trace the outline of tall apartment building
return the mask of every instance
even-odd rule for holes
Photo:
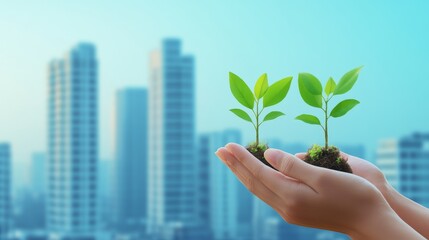
[[[239,239],[239,228],[240,220],[239,215],[240,209],[240,205],[245,205],[245,202],[240,202],[239,189],[240,183],[230,169],[221,162],[214,153],[219,148],[230,142],[241,143],[241,131],[230,129],[225,131],[201,134],[199,138],[199,161],[201,165],[198,172],[206,172],[198,181],[198,183],[207,183],[198,190],[204,193],[206,201],[202,201],[205,205],[200,204],[201,209],[206,210],[208,216],[204,219],[209,225],[215,240],[220,240]]]
[[[147,90],[144,88],[126,88],[117,92],[116,101],[116,113],[115,130],[116,165],[115,163],[116,189],[115,199],[116,205],[115,210],[117,214],[116,218],[117,226],[120,231],[142,231],[147,217],[147,190],[148,156],[147,152],[148,148],[148,141]]]
[[[400,192],[411,199],[426,207],[429,207],[429,133],[415,133],[411,135],[403,137],[399,140],[399,182],[400,180],[399,188]]]
[[[11,154],[10,145],[7,143],[0,143],[0,240],[6,240],[8,233],[10,229],[11,219],[11,208],[12,210],[11,201]]]
[[[399,150],[398,141],[395,139],[384,139],[379,141],[376,151],[376,164],[384,174],[389,183],[396,189],[399,190]]]
[[[195,206],[196,202],[196,165],[195,104],[195,65],[193,56],[183,54],[180,39],[164,39],[161,50],[152,53],[150,61],[150,75],[148,91],[149,115],[149,156],[148,181],[149,185],[148,206],[148,234],[160,234],[164,232],[172,232],[177,235],[184,236],[188,228],[195,224],[196,212]]]
[[[96,49],[94,45],[87,43],[80,43],[67,52],[64,57],[50,62],[48,70],[48,167],[49,182],[47,205],[47,227],[51,239],[84,240],[91,240],[96,238],[95,234],[97,229],[98,222],[97,215],[97,175],[98,153],[98,62],[96,56]]]

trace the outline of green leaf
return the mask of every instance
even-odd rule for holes
[[[330,116],[335,117],[335,118],[340,117],[344,115],[354,107],[358,104],[360,103],[360,102],[354,99],[347,99],[337,104],[332,110],[330,114]]]
[[[333,94],[336,95],[344,94],[345,93],[349,91],[353,86],[357,80],[358,78],[358,76],[362,68],[362,66],[354,69],[353,69],[345,74],[343,76],[340,80],[336,87],[336,88]]]
[[[298,83],[300,94],[302,98],[308,105],[319,108],[322,108],[322,87],[320,81],[319,81],[315,78],[309,77],[310,74],[300,73],[298,77]],[[309,91],[317,92],[319,94],[313,94]],[[312,86],[316,84],[316,87]],[[319,92],[319,88],[320,86],[320,90]],[[313,90],[309,90],[309,88],[311,89]]]
[[[231,72],[229,74],[230,88],[233,95],[237,100],[240,103],[244,106],[250,109],[253,109],[255,100],[253,94],[250,89],[244,81],[238,76]]]
[[[261,75],[257,81],[254,88],[254,93],[257,100],[258,98],[258,100],[264,96],[268,88],[268,83],[267,74],[265,73]]]
[[[292,76],[290,76],[280,80],[269,86],[263,98],[263,107],[268,107],[277,104],[283,100],[286,96],[289,90],[291,84],[292,78]]]
[[[279,111],[273,111],[269,113],[264,117],[263,122],[275,119],[281,116],[285,115],[285,114]]]
[[[309,73],[299,73],[299,81],[307,90],[307,91],[313,95],[322,95],[322,86],[320,81],[313,75]]]
[[[236,115],[244,120],[251,122],[252,122],[252,121],[249,115],[244,111],[240,109],[230,109],[230,111],[234,113]]]
[[[311,124],[317,125],[321,125],[320,120],[315,116],[307,114],[303,114],[298,116],[294,119],[300,120],[306,123]]]
[[[333,93],[336,87],[336,84],[333,78],[331,76],[326,84],[325,88],[325,92],[328,97],[331,93]]]

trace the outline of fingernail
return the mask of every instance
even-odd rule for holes
[[[282,153],[277,150],[271,149],[269,149],[265,151],[264,155],[265,157],[272,165],[277,166],[278,166],[282,157]]]
[[[219,159],[223,160],[220,152],[219,149],[215,152],[215,154]]]
[[[221,148],[219,148],[215,151],[215,155],[219,156],[218,155],[218,153]]]
[[[221,161],[227,164],[229,163],[227,159],[223,157],[220,151],[220,147],[215,153]]]

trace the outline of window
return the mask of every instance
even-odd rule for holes
[[[73,226],[79,226],[80,225],[80,221],[76,220],[73,220]]]

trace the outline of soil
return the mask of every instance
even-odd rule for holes
[[[264,156],[264,152],[269,148],[268,145],[260,145],[256,146],[254,145],[250,145],[245,148],[249,151],[249,152],[263,163],[268,166],[274,169],[276,169],[272,166],[271,166],[265,158]]]
[[[311,148],[308,151],[304,161],[310,164],[317,166],[344,172],[352,173],[352,169],[345,159],[341,158],[340,152],[338,148],[332,146],[327,148],[315,145]]]

